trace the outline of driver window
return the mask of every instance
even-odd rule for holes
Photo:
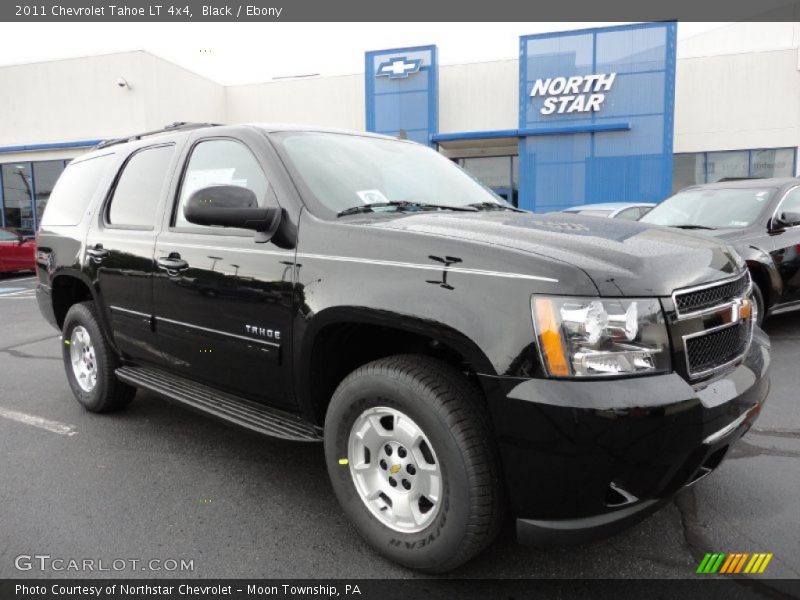
[[[176,213],[174,217],[174,226],[209,229],[207,227],[189,223],[184,216],[184,206],[193,192],[199,189],[214,185],[233,185],[248,188],[255,193],[259,206],[275,205],[269,183],[260,166],[248,148],[239,142],[227,139],[216,139],[201,142],[194,147],[183,179]]]
[[[778,210],[778,215],[782,212],[800,212],[800,188],[795,188],[786,195]]]
[[[617,214],[616,218],[620,219],[629,220],[637,220],[640,216],[640,212],[638,207],[633,207],[626,209]]]

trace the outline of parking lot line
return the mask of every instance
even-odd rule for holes
[[[78,434],[74,426],[46,419],[36,416],[21,412],[0,408],[0,417],[19,422],[62,435],[71,436]]]

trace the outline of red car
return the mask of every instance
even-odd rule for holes
[[[5,229],[0,229],[0,273],[31,270],[35,270],[35,241],[32,239],[27,239],[11,230]]]

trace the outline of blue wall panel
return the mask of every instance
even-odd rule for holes
[[[366,130],[398,137],[403,130],[408,139],[429,145],[431,135],[438,133],[438,70],[436,46],[411,47],[367,52],[365,58]]]
[[[571,126],[576,133],[522,137],[520,144],[520,206],[537,212],[560,209],[579,204],[612,201],[660,201],[671,193],[676,34],[676,23],[648,23],[635,25],[525,36],[520,39],[520,74],[519,125],[521,130],[537,130],[560,126]],[[593,83],[582,79],[578,95],[569,91],[550,95],[551,90],[531,97],[531,92],[537,80],[613,74],[614,79],[608,90],[596,89]],[[547,97],[583,95],[586,99],[594,92],[604,93],[604,99],[596,110],[543,114]],[[612,123],[630,123],[630,130],[589,132],[599,124]]]

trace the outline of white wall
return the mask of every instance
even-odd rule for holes
[[[131,52],[5,67],[0,67],[0,146],[10,146],[111,138],[159,128],[174,121],[224,122],[225,116],[225,88],[144,51]],[[0,163],[18,160],[44,160],[52,158],[71,158],[85,151],[80,149],[55,150],[0,154]],[[122,76],[131,87],[119,87],[116,82]]]
[[[117,135],[145,125],[144,87],[139,87],[144,79],[143,52],[134,52],[4,67],[0,67],[0,146],[93,139]],[[122,75],[135,87],[130,90],[120,88],[114,83]]]
[[[800,145],[800,72],[797,67],[797,51],[793,49],[688,58],[679,61],[677,71],[674,152],[780,147],[795,147]]]
[[[165,60],[148,53],[143,53],[144,76],[143,80],[144,112],[145,130],[157,129],[177,121],[222,123],[226,122],[226,96],[224,86],[206,79]]]
[[[280,80],[254,85],[233,86],[226,88],[227,108],[227,123],[263,122],[314,125],[359,130],[365,130],[365,95],[363,74],[343,76]]]
[[[516,129],[519,123],[518,106],[519,72],[517,59],[501,61],[445,66],[439,68],[439,130],[443,133],[489,130]]]

